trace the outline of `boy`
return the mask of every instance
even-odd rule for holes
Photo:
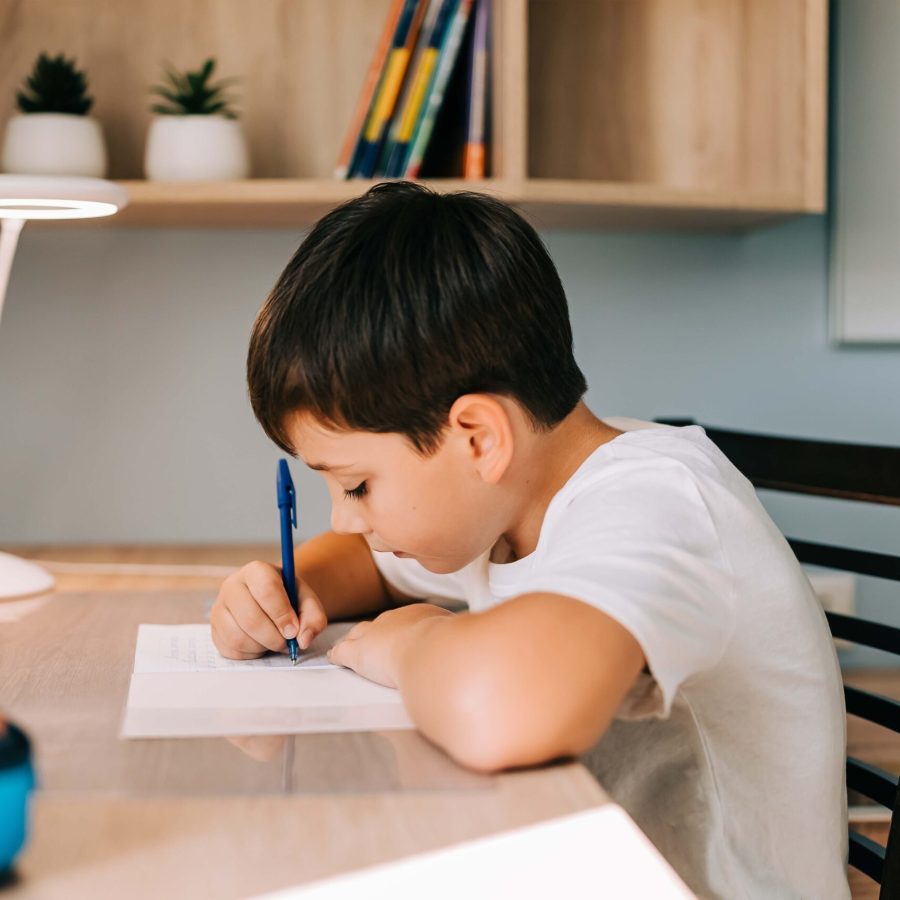
[[[247,358],[250,395],[256,417],[277,445],[322,473],[332,498],[332,531],[306,542],[295,554],[302,607],[297,621],[274,566],[253,562],[225,581],[212,611],[213,640],[225,657],[248,658],[285,649],[285,638],[297,635],[303,649],[331,618],[365,617],[331,653],[332,661],[398,690],[420,731],[464,765],[488,772],[582,753],[609,793],[627,809],[690,886],[703,897],[849,897],[845,871],[844,708],[834,647],[809,582],[750,486],[698,427],[674,428],[627,420],[600,420],[582,402],[587,383],[574,360],[566,299],[552,261],[534,230],[504,203],[473,193],[440,194],[403,182],[381,184],[323,217],[283,272],[256,321]],[[427,601],[443,598],[468,601],[468,612],[455,614]]]

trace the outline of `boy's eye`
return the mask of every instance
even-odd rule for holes
[[[344,497],[350,499],[359,499],[367,494],[367,486],[365,480],[352,490],[344,490]]]

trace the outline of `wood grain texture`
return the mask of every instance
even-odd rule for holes
[[[779,195],[796,208],[816,212],[824,208],[826,6],[822,0],[533,0],[529,3],[528,172],[531,178],[572,178],[685,189]]]
[[[132,665],[137,626],[141,622],[175,623],[204,621],[214,589],[173,591],[171,581],[142,578],[143,591],[104,590],[104,576],[98,576],[89,593],[59,592],[22,621],[0,624],[0,706],[32,736],[41,788],[34,803],[32,832],[11,896],[42,898],[104,897],[125,893],[134,900],[153,897],[241,897],[315,879],[603,804],[607,798],[590,774],[573,760],[492,777],[464,770],[416,732],[270,736],[223,739],[121,741],[118,736]],[[117,548],[112,546],[70,547],[48,546],[6,548],[36,558],[89,562],[239,564],[251,556],[270,557],[273,546]]]
[[[441,193],[468,189],[494,196],[514,206],[538,229],[590,228],[740,230],[797,216],[796,199],[777,193],[747,193],[740,190],[684,189],[645,184],[565,179],[529,179],[519,182],[496,179],[477,181],[434,179],[423,182]],[[121,226],[234,227],[309,227],[335,206],[362,194],[377,181],[253,179],[233,182],[177,184],[161,182],[123,181],[132,198],[128,207],[114,217],[72,222],[33,221],[29,229],[92,228],[117,228]]]

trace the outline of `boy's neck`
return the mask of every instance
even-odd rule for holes
[[[581,465],[597,448],[620,435],[622,431],[607,425],[600,419],[581,401],[569,415],[549,433],[535,434],[525,444],[525,454],[519,465],[518,480],[524,487],[519,510],[515,520],[496,542],[489,556],[491,563],[509,563],[529,555],[536,547],[546,510],[552,499]]]

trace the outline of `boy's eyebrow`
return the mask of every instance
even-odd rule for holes
[[[323,463],[315,463],[307,462],[306,465],[311,469],[319,471],[331,471],[334,469],[342,469],[351,468],[356,464],[346,464],[330,466]]]

